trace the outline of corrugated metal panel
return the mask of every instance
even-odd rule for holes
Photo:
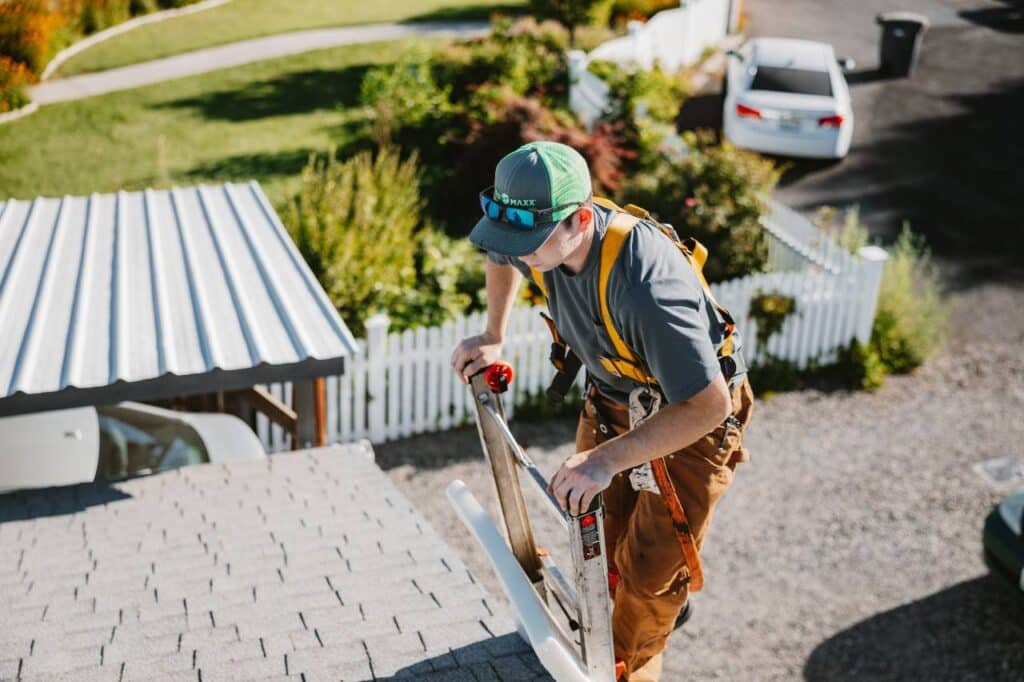
[[[354,340],[293,244],[257,183],[172,189],[0,203],[0,413],[6,400],[15,395],[50,394],[68,389],[86,389],[158,379],[315,363],[320,368],[355,351]]]

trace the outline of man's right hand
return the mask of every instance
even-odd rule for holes
[[[451,358],[451,364],[453,369],[464,383],[468,383],[470,377],[499,360],[503,343],[490,332],[484,332],[482,334],[464,339],[456,346]]]

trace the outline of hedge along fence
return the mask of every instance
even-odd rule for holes
[[[577,50],[569,52],[570,83],[569,100],[570,107],[589,129],[610,107],[610,88],[602,79],[587,70],[588,63],[597,59],[650,71],[657,65],[671,73],[698,60],[705,49],[715,45],[726,36],[734,24],[736,3],[731,3],[727,0],[687,0],[678,8],[658,12],[646,23],[634,21],[629,23],[627,35],[603,43],[588,53]]]
[[[716,298],[733,313],[742,336],[744,357],[754,366],[769,356],[793,362],[799,367],[835,362],[840,351],[856,339],[866,344],[871,334],[886,251],[874,246],[863,247],[857,256],[848,254],[805,219],[771,199],[763,221],[776,271],[755,274],[711,285]],[[327,378],[327,437],[333,442],[346,442],[366,438],[377,443],[427,432],[441,431],[468,423],[472,418],[468,390],[450,369],[450,354],[459,340],[480,332],[485,327],[485,313],[460,316],[439,326],[389,333],[387,317],[374,317],[366,322],[367,337],[359,342],[359,353],[347,359],[345,374]],[[504,355],[517,372],[504,404],[511,419],[517,407],[540,399],[554,373],[548,359],[551,337],[536,307],[515,307],[510,318]],[[796,312],[785,317],[780,329],[759,349],[757,327],[750,310],[751,299],[767,293],[792,298]],[[259,416],[256,430],[268,451],[288,449],[287,434]],[[267,388],[280,399],[290,401],[290,385],[276,384]],[[582,387],[583,371],[576,382]]]

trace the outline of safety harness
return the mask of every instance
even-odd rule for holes
[[[615,356],[604,356],[598,359],[604,369],[614,376],[620,378],[624,377],[653,388],[657,387],[657,380],[648,370],[642,359],[625,343],[617,329],[610,313],[607,296],[611,272],[630,233],[637,223],[644,221],[657,226],[682,253],[696,274],[705,293],[715,309],[723,339],[715,349],[726,382],[730,383],[741,367],[742,358],[734,352],[735,321],[729,311],[717,302],[702,272],[708,253],[706,247],[695,239],[680,240],[673,227],[655,220],[648,211],[630,203],[623,209],[607,198],[594,197],[593,202],[615,212],[601,245],[598,297],[602,322],[614,348]],[[571,387],[582,363],[560,335],[552,318],[545,313],[541,313],[553,338],[550,359],[556,370],[556,375],[547,392],[548,399],[554,403],[561,402]],[[549,295],[541,272],[531,269],[531,277],[546,299]]]
[[[638,394],[646,392],[648,399],[659,392],[657,379],[649,372],[643,360],[622,338],[610,314],[607,297],[610,274],[631,231],[641,221],[649,222],[659,228],[681,252],[696,274],[707,297],[714,307],[723,337],[716,350],[723,375],[728,385],[741,369],[742,357],[734,352],[735,322],[730,313],[716,301],[702,272],[708,253],[706,247],[692,237],[682,241],[671,226],[657,221],[643,208],[630,204],[623,208],[606,198],[594,197],[593,202],[615,212],[601,244],[598,298],[603,325],[612,343],[616,355],[599,357],[602,367],[615,377],[625,377],[641,385],[642,389],[634,390],[630,397],[630,407],[633,412]],[[651,474],[670,514],[677,539],[688,570],[690,590],[696,592],[703,588],[703,575],[700,557],[685,514],[667,470],[665,457],[650,461]],[[553,403],[561,402],[570,389],[582,364],[580,360],[560,335],[552,318],[541,312],[552,336],[550,359],[557,372],[547,391],[547,398]],[[643,416],[631,415],[631,429],[657,411],[660,400],[655,400]],[[547,299],[548,293],[542,273],[531,269],[531,278]],[[602,432],[611,435],[610,430],[595,404],[593,409]]]

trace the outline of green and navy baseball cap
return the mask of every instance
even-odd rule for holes
[[[523,256],[536,251],[545,241],[559,222],[570,215],[591,197],[592,190],[590,173],[585,159],[573,148],[563,144],[549,141],[539,141],[526,144],[505,156],[496,166],[493,190],[485,190],[480,201],[494,210],[479,220],[468,237],[472,243],[486,250],[509,256]],[[492,199],[501,208],[526,209],[534,213],[534,224],[530,226],[510,222],[506,213],[491,204]]]

